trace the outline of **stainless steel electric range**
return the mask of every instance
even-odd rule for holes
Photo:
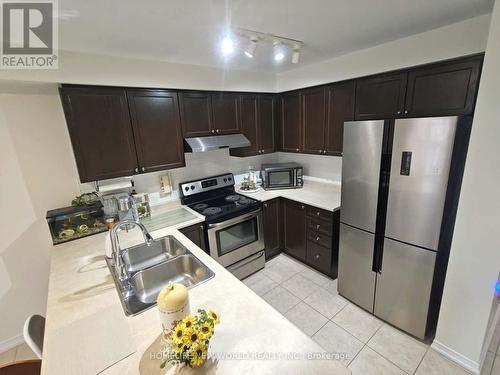
[[[235,193],[233,173],[232,173],[191,181],[179,184],[181,198],[181,202],[196,211],[205,216],[210,255],[236,276],[241,279],[263,268],[265,263],[262,210],[262,203],[254,199]]]

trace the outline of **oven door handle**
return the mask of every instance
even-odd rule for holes
[[[208,224],[208,228],[212,229],[213,228],[221,228],[233,225],[241,222],[244,220],[250,219],[256,217],[261,213],[262,209],[259,208],[259,209],[243,215],[237,217],[232,219],[227,220],[223,222],[218,223]]]

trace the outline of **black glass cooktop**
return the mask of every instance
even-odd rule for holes
[[[218,222],[223,221],[232,217],[235,217],[254,210],[261,206],[260,202],[254,199],[236,193],[209,199],[188,205],[188,206],[206,217],[207,222]]]

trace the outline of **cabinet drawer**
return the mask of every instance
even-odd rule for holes
[[[322,246],[327,247],[331,249],[332,245],[332,237],[328,235],[320,233],[316,231],[308,230],[308,238],[309,242],[313,242]]]
[[[312,217],[308,217],[308,230],[312,232],[317,232],[323,234],[325,234],[331,236],[333,231],[332,225],[331,221],[324,220]]]
[[[306,259],[309,264],[315,268],[325,273],[329,274],[331,270],[331,262],[332,256],[331,249],[318,245],[314,242],[308,241],[307,246],[307,257]]]
[[[325,220],[331,221],[333,216],[333,212],[313,207],[308,206],[307,212],[308,216],[317,218]]]

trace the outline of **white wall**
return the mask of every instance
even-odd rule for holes
[[[274,73],[229,70],[193,65],[171,63],[167,62],[126,58],[65,51],[60,51],[59,68],[55,70],[0,70],[0,80],[85,84],[144,87],[211,90],[226,90],[272,92],[276,92],[276,78]]]
[[[278,92],[326,83],[334,82],[417,65],[460,56],[481,52],[485,50],[490,19],[490,15],[483,15],[464,21],[366,49],[351,53],[322,62],[301,67],[296,69],[281,73],[277,75],[277,88]]]
[[[433,346],[462,361],[476,371],[484,356],[483,342],[485,337],[494,296],[494,288],[500,269],[500,238],[498,234],[500,219],[500,202],[498,196],[500,181],[500,70],[500,3],[497,1],[493,14],[473,125],[452,246],[436,337]]]
[[[297,162],[303,166],[305,175],[340,182],[341,178],[342,158],[333,156],[326,156],[303,154],[278,152],[278,162]]]
[[[45,314],[50,253],[52,245],[45,217],[47,209],[67,205],[78,192],[78,178],[56,86],[52,84],[47,87],[43,86],[32,88],[17,86],[16,90],[0,85],[0,167],[0,210],[1,214],[0,237],[0,351],[18,342],[25,318],[30,314],[36,313]]]

